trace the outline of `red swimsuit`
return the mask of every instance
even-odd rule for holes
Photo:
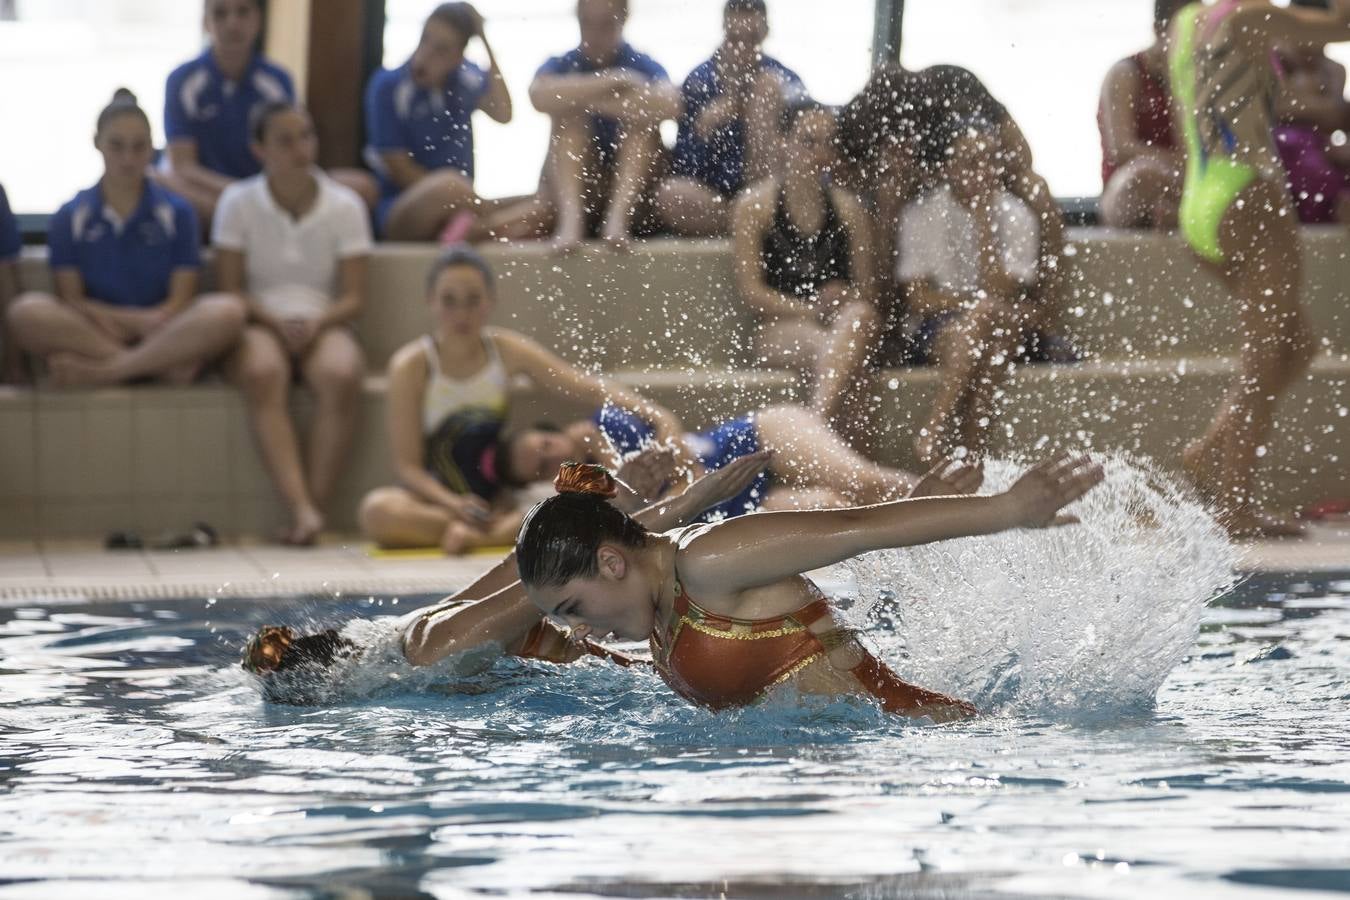
[[[716,709],[748,705],[759,699],[768,689],[787,680],[836,648],[850,643],[863,657],[862,661],[848,670],[888,713],[912,713],[926,706],[966,705],[945,695],[909,684],[855,642],[849,631],[836,627],[820,633],[811,632],[810,625],[829,613],[828,603],[822,596],[787,616],[755,620],[737,619],[709,612],[686,594],[677,580],[672,615],[664,625],[658,623],[649,640],[655,667],[672,689],[691,702]]]

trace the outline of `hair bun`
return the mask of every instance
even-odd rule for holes
[[[131,91],[124,87],[118,87],[114,93],[111,102],[115,104],[123,104],[136,105],[138,102],[136,95]]]
[[[558,493],[574,493],[593,494],[608,498],[615,497],[618,489],[616,480],[602,465],[568,462],[562,465],[554,482],[554,486]]]

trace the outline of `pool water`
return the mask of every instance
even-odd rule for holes
[[[245,635],[264,621],[336,620],[401,611],[426,598],[259,601],[197,600],[28,605],[0,610],[0,896],[494,896],[961,897],[1002,896],[1254,896],[1281,891],[1350,892],[1350,584],[1350,575],[1249,579],[1204,612],[1199,638],[1167,678],[1153,704],[1101,718],[1007,710],[969,723],[936,728],[892,719],[861,703],[778,699],[736,714],[711,714],[675,699],[653,675],[594,662],[567,667],[507,660],[482,674],[407,687],[392,679],[378,689],[310,708],[266,703],[235,661]]]

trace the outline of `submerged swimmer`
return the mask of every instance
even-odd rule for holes
[[[942,722],[969,717],[977,712],[970,703],[904,682],[835,621],[829,601],[803,573],[873,551],[1022,528],[1042,528],[1076,521],[1060,511],[1102,481],[1103,469],[1084,456],[1059,455],[1028,470],[1009,490],[990,496],[927,497],[845,509],[773,512],[658,533],[606,501],[617,489],[613,478],[599,466],[565,464],[556,481],[559,493],[532,508],[515,545],[521,581],[540,612],[571,627],[574,641],[612,634],[624,640],[648,640],[657,670],[677,693],[696,703],[716,709],[751,704],[776,685],[786,683],[807,694],[871,696],[888,712]],[[971,467],[952,463],[945,477],[962,479]]]

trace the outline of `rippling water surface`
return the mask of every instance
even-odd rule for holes
[[[473,678],[376,659],[335,683],[322,706],[268,704],[235,660],[245,636],[263,622],[341,622],[370,638],[388,630],[378,619],[429,598],[39,603],[0,611],[0,896],[488,896],[965,897],[1004,896],[1171,897],[1350,894],[1350,575],[1262,577],[1232,585],[1230,551],[1203,515],[1143,469],[1115,466],[1106,487],[1082,504],[1083,526],[869,556],[835,572],[827,584],[878,650],[911,677],[973,697],[987,715],[959,726],[931,727],[890,718],[864,703],[779,697],[737,714],[711,714],[680,702],[651,674],[592,661],[568,667],[508,660]]]

